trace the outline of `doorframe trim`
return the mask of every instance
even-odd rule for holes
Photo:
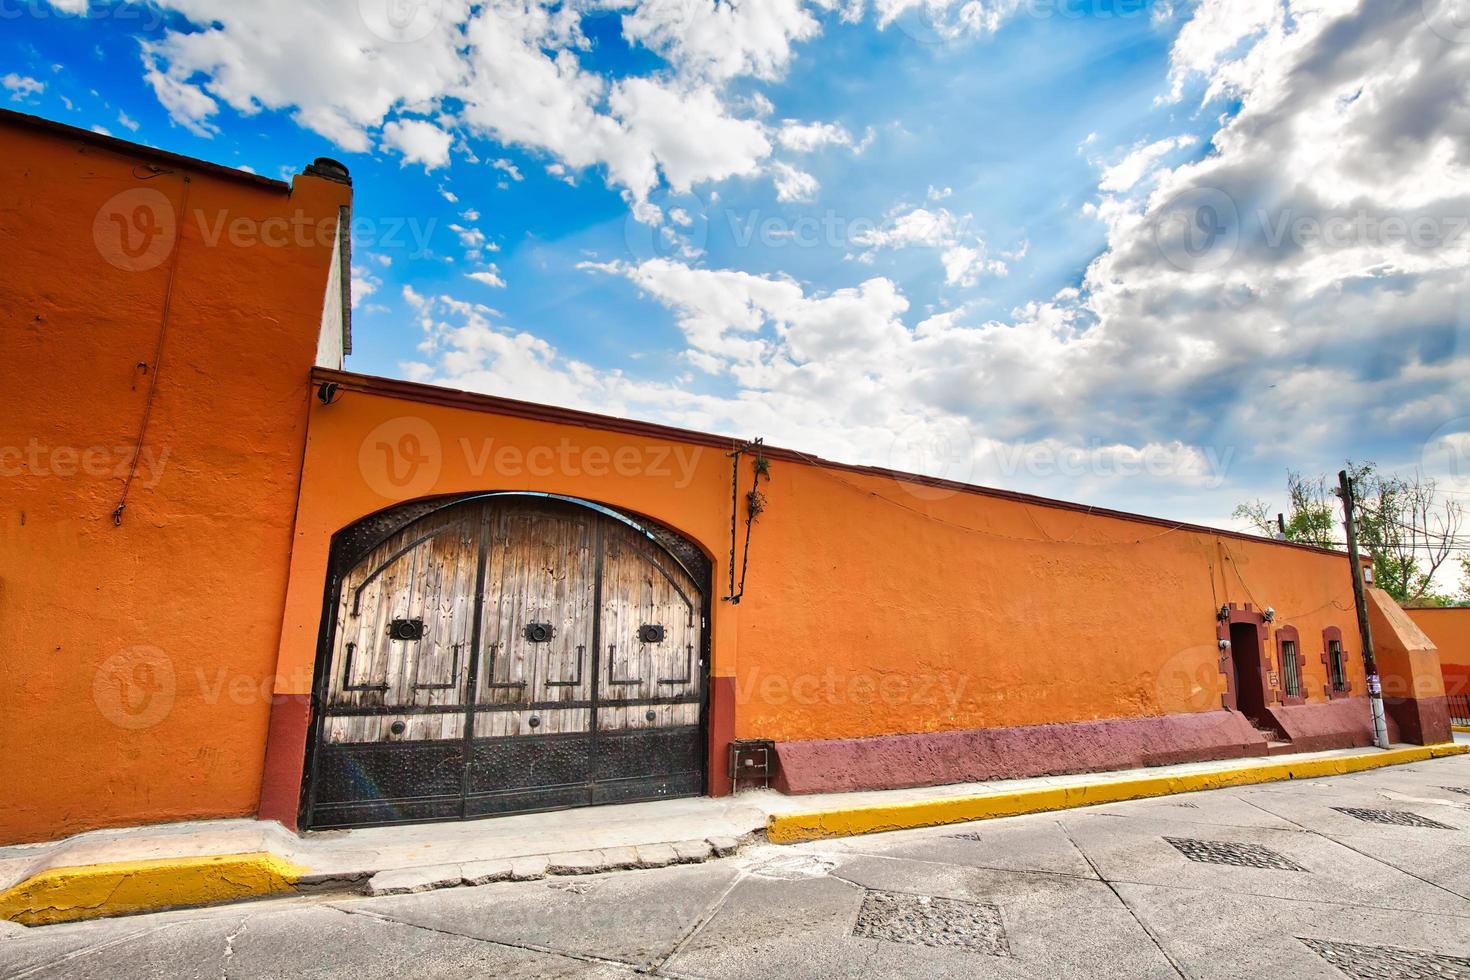
[[[1263,705],[1270,707],[1275,689],[1269,686],[1268,626],[1263,613],[1254,609],[1252,603],[1246,603],[1242,608],[1232,601],[1219,610],[1216,628],[1217,640],[1229,642],[1232,625],[1251,625],[1256,628],[1262,687]],[[1239,694],[1234,684],[1237,672],[1234,668],[1236,652],[1232,642],[1220,652],[1220,669],[1226,680],[1226,691],[1222,696],[1222,707],[1240,713]]]

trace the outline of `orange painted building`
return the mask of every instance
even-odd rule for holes
[[[260,221],[299,210],[331,222],[350,201],[343,175],[327,165],[288,186],[5,115],[11,157],[0,234],[26,257],[6,283],[7,390],[25,392],[0,446],[44,445],[51,468],[4,479],[0,616],[30,623],[7,667],[16,737],[0,748],[14,793],[0,816],[0,840],[33,840],[111,824],[255,813],[300,828],[459,817],[732,790],[729,747],[770,751],[774,784],[787,793],[916,785],[1370,744],[1371,734],[1348,561],[1341,553],[809,457],[712,435],[343,372],[342,249],[333,234],[300,246],[206,245],[196,222],[180,222],[175,246],[157,267],[132,273],[108,261],[93,219],[113,196],[142,184],[199,202]],[[1393,737],[1435,743],[1450,737],[1437,659],[1375,592],[1374,626]],[[124,481],[116,472],[64,478],[54,464],[55,446],[132,445],[156,380],[145,446],[169,455],[146,484],[136,478],[120,527],[111,518]],[[152,367],[166,303],[169,319],[161,367]]]
[[[1413,621],[1428,637],[1438,649],[1446,694],[1470,699],[1470,607],[1444,607],[1439,608],[1414,608],[1404,610]]]
[[[311,387],[308,375],[317,357],[327,299],[340,211],[351,199],[348,185],[303,173],[291,185],[8,113],[0,113],[5,153],[0,161],[0,331],[0,391],[0,618],[10,636],[0,666],[9,722],[0,746],[0,841],[33,840],[100,826],[254,813],[270,705],[258,693],[274,672]]]

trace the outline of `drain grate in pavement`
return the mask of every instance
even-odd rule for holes
[[[1363,808],[1333,807],[1332,809],[1362,821],[1387,825],[1435,829],[1453,830],[1453,827],[1408,811]]]
[[[999,910],[995,906],[944,898],[891,892],[867,889],[852,934],[856,937],[935,947],[949,947],[992,956],[1008,956],[1009,951]]]
[[[1453,793],[1470,796],[1470,787],[1442,787],[1442,789]]]
[[[1191,861],[1250,868],[1303,872],[1308,870],[1271,849],[1257,844],[1165,837],[1164,839]]]
[[[1355,980],[1389,980],[1394,977],[1409,980],[1470,980],[1470,958],[1385,947],[1373,947],[1337,942],[1308,939],[1301,939],[1305,944],[1338,970]]]

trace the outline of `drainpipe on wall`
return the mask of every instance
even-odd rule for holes
[[[1351,566],[1356,612],[1358,620],[1373,724],[1375,745],[1386,750],[1389,745],[1380,679],[1376,667],[1371,629],[1367,610],[1365,589],[1357,542],[1352,481],[1345,470],[1339,472],[1340,496],[1344,507],[1346,539]]]

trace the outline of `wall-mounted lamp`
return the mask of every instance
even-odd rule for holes
[[[1263,618],[1266,623],[1270,623],[1274,622],[1275,616],[1274,608],[1268,606],[1263,613]]]
[[[1230,612],[1228,604],[1221,606],[1217,613],[1217,620],[1223,622],[1228,620],[1230,616]]]
[[[1218,642],[1218,649],[1223,652],[1229,650],[1231,646],[1229,639],[1220,639]]]
[[[316,394],[319,401],[324,405],[330,405],[335,401],[338,394],[339,387],[337,383],[333,382],[322,382],[317,388]]]

